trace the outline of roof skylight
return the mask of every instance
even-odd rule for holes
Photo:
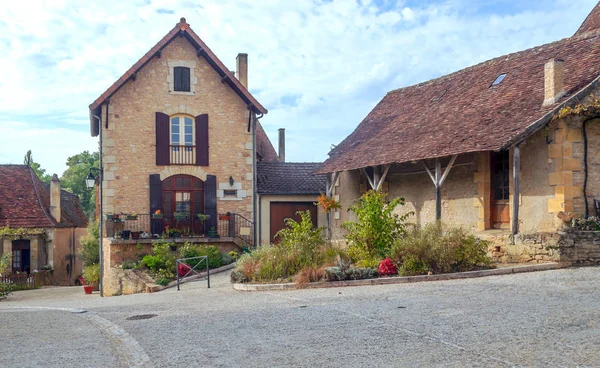
[[[507,74],[505,73],[503,73],[498,76],[492,84],[491,86],[495,86],[500,84],[505,78]]]

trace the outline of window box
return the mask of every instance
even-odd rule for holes
[[[127,220],[131,220],[132,221],[137,220],[137,215],[135,214],[130,214],[132,215],[127,215],[126,218]]]

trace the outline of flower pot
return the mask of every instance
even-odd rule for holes
[[[170,245],[170,250],[173,252],[177,251],[177,246],[175,245]]]
[[[161,214],[153,214],[152,217],[154,219],[162,219],[163,217],[163,215]]]
[[[125,239],[129,239],[131,234],[131,231],[129,230],[123,230],[122,233],[122,238]]]
[[[127,220],[137,220],[137,215],[127,215]]]
[[[93,285],[85,285],[83,286],[85,294],[92,294],[93,289]]]
[[[132,239],[136,240],[140,238],[141,232],[142,231],[132,231],[131,234],[131,239]]]
[[[225,220],[229,221],[231,217],[230,215],[219,215],[219,220]]]
[[[113,215],[111,214],[106,214],[105,217],[106,220],[111,220],[113,219]]]
[[[171,237],[174,238],[179,238],[181,237],[181,233],[177,232],[173,232],[172,234],[171,232]]]

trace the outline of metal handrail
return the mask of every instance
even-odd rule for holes
[[[195,269],[203,262],[206,266],[206,275],[205,277],[207,281],[208,288],[210,288],[210,272],[208,260],[208,256],[196,256],[198,257],[193,257],[178,259],[176,261],[177,288],[178,292],[180,289],[180,283],[182,283],[184,279],[188,277],[192,277],[196,275],[200,275],[200,272]],[[188,268],[187,272],[182,276],[180,276],[179,269],[179,264]],[[196,265],[192,267],[184,261],[199,259],[200,261]],[[190,274],[193,272],[191,276]]]

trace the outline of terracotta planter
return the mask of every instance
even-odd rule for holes
[[[93,285],[85,285],[83,286],[85,294],[92,294],[93,288],[94,288]]]
[[[230,220],[231,216],[229,215],[219,215],[219,220]]]

